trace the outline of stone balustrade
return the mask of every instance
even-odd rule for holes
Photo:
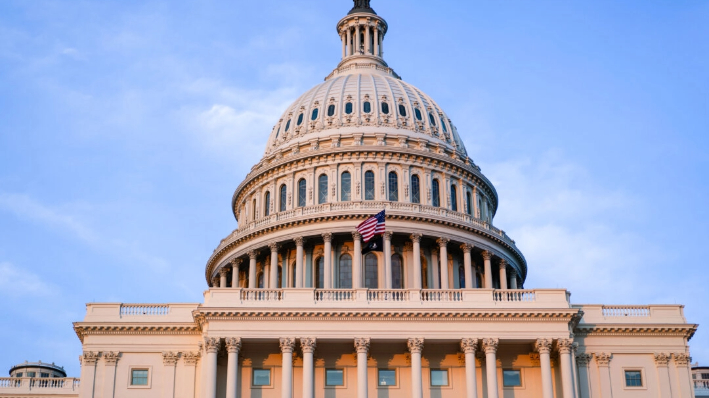
[[[698,392],[709,393],[709,380],[699,379],[698,379],[693,380],[693,381],[695,392]]]
[[[168,305],[160,304],[122,304],[120,309],[120,313],[122,316],[141,315],[169,315],[170,311],[170,307]]]
[[[87,306],[87,313],[84,322],[114,322],[122,320],[139,323],[164,322],[163,321],[193,323],[192,311],[197,308],[200,304],[137,304],[115,303],[89,303]]]
[[[603,306],[602,313],[604,317],[650,317],[650,306]]]
[[[584,304],[586,305],[573,305],[573,308],[581,309],[584,313],[581,324],[607,324],[616,323],[631,324],[635,323],[639,324],[646,323],[669,324],[686,324],[686,319],[683,312],[684,305],[660,305],[638,306],[629,305],[627,306],[612,306]]]
[[[0,380],[0,395],[5,396],[5,394],[12,396],[17,396],[25,394],[52,394],[52,396],[78,396],[80,384],[80,379],[76,378],[34,378],[24,377],[18,378],[2,377]]]

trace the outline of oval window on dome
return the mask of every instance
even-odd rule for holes
[[[313,120],[313,121],[317,119],[319,110],[318,108],[317,108],[312,111],[311,120]]]
[[[447,128],[443,118],[441,117],[440,121],[441,123],[442,128],[444,132],[447,132]]]
[[[363,111],[366,113],[370,113],[371,111],[371,103],[367,101],[368,102],[364,102],[363,107]]]
[[[288,120],[285,127],[285,131],[288,132],[289,130],[291,120]]]
[[[327,114],[330,118],[331,117],[335,114],[335,106],[336,105],[332,104],[328,106]]]
[[[421,121],[422,120],[422,116],[421,111],[417,108],[413,109],[415,110],[415,115],[417,120]]]
[[[345,113],[348,114],[352,114],[353,112],[353,104],[351,102],[347,102],[345,106]]]
[[[434,117],[432,113],[429,112],[429,117],[430,123],[432,126],[436,126],[436,122]]]
[[[303,120],[303,113],[300,113],[297,120],[297,125],[300,126],[302,124]]]
[[[382,113],[386,115],[387,114],[389,114],[389,107],[388,103],[384,102],[382,102],[381,107]]]
[[[402,117],[406,117],[407,116],[406,111],[406,107],[402,104],[400,104],[399,107],[399,112]]]

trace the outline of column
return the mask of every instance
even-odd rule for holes
[[[99,352],[84,351],[81,358],[82,371],[81,378],[83,382],[80,386],[81,398],[94,398],[94,391],[96,368],[96,364],[99,357]]]
[[[104,369],[104,391],[103,398],[114,398],[115,384],[116,364],[119,357],[119,352],[103,352],[102,355],[105,364]]]
[[[580,397],[579,385],[578,380],[578,371],[577,366],[576,355],[579,345],[579,343],[574,342],[571,347],[572,348],[571,353],[571,359],[572,375],[574,391],[575,396],[578,398]]]
[[[346,35],[343,33],[340,34],[340,35],[342,43],[342,58],[343,60],[346,56]]]
[[[413,245],[413,273],[414,289],[422,289],[422,270],[420,248],[420,241],[423,234],[412,234],[410,237],[412,241]]]
[[[464,254],[464,261],[465,283],[465,289],[472,289],[476,287],[476,279],[473,274],[472,267],[472,261],[471,254],[473,246],[469,244],[465,243],[460,246],[460,247]]]
[[[353,264],[353,282],[352,287],[355,289],[362,288],[362,262],[361,235],[358,231],[353,231],[352,234],[354,243]]]
[[[557,342],[557,346],[559,353],[559,358],[560,362],[562,383],[563,397],[566,398],[575,398],[571,361],[571,354],[573,339],[559,339]]]
[[[206,356],[204,364],[205,368],[204,377],[205,377],[204,384],[204,389],[205,393],[204,398],[216,398],[217,380],[217,354],[221,345],[219,338],[209,337],[204,337],[205,344]]]
[[[358,398],[368,398],[368,379],[367,370],[368,352],[370,345],[370,338],[355,338],[354,343],[357,354],[357,395]]]
[[[242,259],[234,259],[231,261],[232,267],[232,288],[238,288],[240,287],[239,280],[239,267],[242,261]]]
[[[303,248],[304,242],[304,237],[297,237],[293,239],[296,244],[296,255],[295,284],[296,282],[295,288],[303,288],[303,260],[304,252]]]
[[[293,351],[295,344],[295,338],[280,338],[280,346],[282,354],[282,380],[281,384],[282,392],[282,398],[293,398]]]
[[[228,270],[226,267],[222,267],[219,271],[220,276],[220,280],[219,287],[222,288],[226,288],[227,286],[227,280]]]
[[[331,268],[332,248],[331,244],[332,240],[332,233],[324,233],[322,235],[324,242],[324,251],[323,255],[324,259],[324,283],[323,285],[325,289],[332,289],[332,272]]]
[[[361,41],[360,28],[359,22],[358,21],[355,30],[355,44],[354,53],[357,54],[360,52],[361,45]]]
[[[412,388],[411,393],[412,398],[423,398],[422,372],[421,359],[424,342],[424,338],[409,338],[407,343],[411,356],[411,374]]]
[[[655,353],[654,357],[657,373],[659,383],[660,397],[671,397],[672,395],[671,389],[670,387],[669,370],[668,366],[670,358],[670,354],[664,353]]]
[[[579,379],[579,398],[590,398],[591,396],[590,392],[591,388],[589,373],[589,369],[588,365],[590,362],[592,357],[590,354],[582,353],[577,356],[578,371]]]
[[[461,341],[461,349],[465,355],[466,386],[466,398],[477,398],[476,360],[475,355],[478,343],[478,339],[472,338],[463,338]]]
[[[353,55],[353,50],[352,31],[350,27],[348,27],[347,30],[346,34],[347,38],[347,47],[348,45],[347,54],[349,55]]]
[[[240,338],[231,337],[225,339],[225,342],[228,355],[226,389],[226,398],[238,398],[238,383],[239,371],[238,360],[240,348],[242,343]]]
[[[194,352],[183,352],[182,355],[184,361],[185,371],[189,376],[185,379],[183,384],[184,392],[181,396],[188,397],[195,397],[196,373],[196,366],[202,354],[198,351]]]
[[[257,288],[257,269],[256,258],[259,252],[252,250],[246,253],[250,257],[249,274],[249,281],[248,285],[249,289],[253,289]]]
[[[371,54],[371,40],[370,27],[367,25],[365,25],[365,39],[366,43],[365,48],[365,52],[367,55]]]
[[[473,203],[473,216],[476,218],[481,218],[478,206],[477,193],[477,187],[473,187],[473,195],[472,199]]]
[[[393,234],[391,231],[386,231],[384,234],[384,247],[385,281],[385,289],[392,289],[392,273],[391,258],[392,254],[391,249],[391,238]]]
[[[507,288],[507,274],[506,270],[507,268],[507,264],[506,260],[502,259],[501,259],[499,264],[500,280],[500,289],[506,290]]]
[[[542,398],[553,398],[553,389],[551,367],[550,354],[552,346],[552,340],[541,338],[536,341],[535,346],[535,350],[539,353],[541,370],[542,384]]]
[[[439,245],[439,258],[440,276],[441,280],[440,281],[441,289],[449,289],[448,266],[447,243],[448,245],[449,239],[447,238],[440,238],[436,241]]]
[[[270,279],[269,288],[272,289],[278,289],[278,251],[279,245],[276,243],[270,243],[269,246],[271,253],[270,275]]]
[[[516,271],[512,270],[511,269],[510,282],[510,289],[518,289],[518,284]]]
[[[485,289],[493,289],[493,281],[491,267],[491,263],[492,253],[488,251],[483,251],[482,254],[484,262],[484,269]]]
[[[497,372],[496,353],[499,342],[499,338],[485,338],[482,343],[486,356],[486,373],[488,394],[487,398],[498,398],[499,394],[498,391]]]
[[[379,32],[379,23],[375,21],[374,32],[374,47],[375,45],[374,51],[374,55],[376,56],[380,56],[379,47],[380,49],[379,42],[379,37],[380,39]]]
[[[676,377],[676,384],[678,387],[678,396],[683,397],[691,397],[693,390],[693,382],[691,378],[689,364],[690,366],[690,356],[686,353],[673,353],[672,357],[674,365],[674,373]]]
[[[176,364],[178,360],[178,353],[174,352],[162,352],[164,368],[163,370],[164,374],[163,398],[174,398],[175,394],[175,378]]]
[[[313,354],[316,347],[316,338],[301,338],[300,342],[303,354],[303,398],[314,398],[314,367]]]
[[[600,381],[601,397],[606,398],[606,397],[611,398],[612,396],[612,392],[610,374],[609,363],[612,357],[611,353],[595,353],[594,355],[598,368],[599,377]],[[660,395],[662,397],[669,397],[670,395],[666,395],[662,391]]]

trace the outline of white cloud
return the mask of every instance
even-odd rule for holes
[[[55,288],[41,280],[39,276],[25,269],[19,268],[7,262],[0,262],[0,295],[14,297],[23,296],[27,297],[36,296],[44,296],[52,294]]]

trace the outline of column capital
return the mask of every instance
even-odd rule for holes
[[[355,338],[354,341],[354,345],[356,349],[357,353],[366,353],[369,351],[370,343],[371,342],[370,338]]]
[[[91,351],[84,351],[81,357],[81,361],[82,365],[95,365],[98,359],[100,354],[99,352]]]
[[[331,233],[324,233],[321,235],[325,243],[333,241],[332,240],[333,234]]]
[[[675,363],[675,365],[680,366],[688,366],[691,360],[691,357],[686,353],[674,353],[673,352],[672,357]]]
[[[536,340],[535,345],[535,351],[536,351],[541,354],[550,354],[552,346],[552,339],[545,338],[541,338]]]
[[[466,254],[470,254],[471,253],[474,246],[474,245],[466,243],[464,243],[460,245],[460,249]]]
[[[310,338],[301,338],[300,341],[301,348],[304,354],[305,353],[313,353],[316,347],[316,338],[308,337]]]
[[[611,359],[612,358],[612,354],[608,353],[594,353],[593,355],[595,358],[598,365],[604,367],[608,367]]]
[[[280,338],[279,341],[282,354],[283,353],[292,353],[295,346],[295,338],[285,337],[287,338]]]
[[[478,339],[476,338],[463,338],[460,343],[461,349],[464,353],[470,353],[475,354],[477,347],[478,343]]]
[[[575,342],[574,342],[571,347],[574,354],[576,354],[578,350],[579,346],[579,343]]]
[[[247,254],[251,260],[255,260],[259,253],[258,250],[249,250],[247,253]]]
[[[484,260],[488,261],[492,258],[493,254],[489,251],[486,250],[481,253]]]
[[[354,240],[361,240],[361,235],[358,231],[354,230],[356,231],[352,231],[352,236]]]
[[[385,231],[383,235],[384,236],[384,240],[386,240],[390,241],[392,236],[393,236],[393,232],[391,231]]]
[[[231,337],[229,338],[225,338],[225,342],[226,348],[228,353],[237,353],[240,351],[242,344],[241,338],[235,337]]]
[[[502,269],[506,270],[507,264],[508,264],[506,260],[505,259],[501,259],[499,262],[499,268]]]
[[[103,351],[102,356],[106,365],[110,365],[115,366],[120,356],[120,352],[114,352],[108,351],[110,352],[104,352]]]
[[[420,243],[422,236],[423,235],[419,233],[415,233],[410,235],[410,239],[414,242],[416,242]]]
[[[239,258],[235,258],[231,260],[230,263],[232,266],[233,267],[238,267],[243,261],[243,259]]]
[[[567,339],[558,339],[557,342],[557,348],[560,354],[570,354],[573,348],[573,341],[572,337]]]
[[[268,245],[271,252],[277,252],[279,248],[280,245],[276,242],[273,242]]]
[[[407,345],[409,350],[412,354],[415,353],[421,353],[423,349],[424,345],[424,338],[409,338],[407,342]]]
[[[577,355],[576,359],[579,367],[587,367],[591,360],[593,355],[585,353],[582,353]]]
[[[440,248],[448,247],[447,246],[448,242],[449,244],[450,239],[442,237],[436,240]]]
[[[198,350],[197,352],[183,352],[182,356],[186,365],[196,365],[199,360],[201,356],[201,354]]]
[[[217,353],[221,347],[221,343],[219,338],[211,337],[206,337],[204,338],[205,346],[205,351],[209,353]]]
[[[220,277],[214,276],[216,277],[212,278],[212,287],[220,286],[219,285],[220,279],[218,278]]]
[[[656,366],[667,366],[669,362],[670,358],[670,354],[666,353],[655,353],[654,355],[654,359]]]
[[[297,237],[293,238],[293,240],[296,244],[296,246],[303,246],[306,240],[304,237]]]
[[[179,357],[179,353],[177,352],[162,352],[163,361],[164,365],[169,366],[175,366],[177,362]]]
[[[483,348],[486,354],[492,354],[496,353],[499,343],[499,339],[497,338],[484,338],[482,341]]]
[[[222,276],[226,277],[229,271],[229,269],[225,267],[222,267],[219,271],[220,276]]]

